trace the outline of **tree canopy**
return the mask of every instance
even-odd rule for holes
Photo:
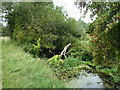
[[[22,44],[29,43],[29,44],[24,48],[32,53],[36,53],[40,54],[40,52],[44,54],[44,53],[49,52],[49,54],[53,52],[59,52],[63,49],[65,45],[70,42],[74,43],[75,41],[76,40],[72,37],[80,37],[82,31],[85,27],[76,27],[77,22],[76,21],[76,20],[72,18],[68,18],[66,13],[62,11],[62,7],[54,6],[55,5],[51,2],[47,3],[48,2],[26,2],[28,3],[20,2],[13,3],[4,2],[3,5],[3,13],[6,13],[5,17],[8,23],[7,27],[10,32],[10,36],[11,38],[16,40],[20,43],[24,43]],[[38,52],[34,52],[34,49],[37,45]],[[80,21],[78,22],[82,22],[82,23],[84,22]],[[29,49],[29,48],[33,48],[33,49]],[[82,30],[78,30],[79,29],[80,29]],[[59,47],[60,46],[62,47]]]

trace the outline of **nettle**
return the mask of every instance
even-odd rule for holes
[[[107,13],[101,17],[98,18],[93,24],[92,28],[94,28],[94,29],[91,35],[91,40],[90,40],[92,44],[92,48],[93,54],[92,52],[94,59],[92,60],[94,60],[96,64],[100,64],[107,67],[112,67],[114,65],[118,65],[120,61],[119,59],[120,53],[119,48],[120,44],[119,42],[119,38],[120,30],[119,32],[120,24],[120,12],[117,8],[118,8],[118,6],[114,6],[116,7],[114,10],[113,8],[113,12],[111,12],[111,10]],[[111,16],[110,17],[111,13],[115,13],[114,12],[115,10],[116,10],[117,13]]]

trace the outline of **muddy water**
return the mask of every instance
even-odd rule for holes
[[[81,71],[79,76],[73,80],[68,83],[67,86],[67,87],[72,88],[105,88],[103,89],[110,87],[108,88],[113,88],[113,85],[112,87],[103,81],[103,78],[100,78],[98,74],[94,73],[89,72],[91,73],[86,72],[88,71],[82,70],[84,71]]]

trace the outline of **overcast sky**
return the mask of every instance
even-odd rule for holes
[[[74,0],[53,0],[54,5],[61,6],[63,6],[64,10],[66,10],[68,14],[68,16],[74,18],[75,20],[79,20],[79,19],[81,16],[80,11],[74,4]],[[81,18],[83,21],[87,23],[92,22],[90,18],[90,16],[91,12],[89,11],[86,15],[86,17],[85,18]]]

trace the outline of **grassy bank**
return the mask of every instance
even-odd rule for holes
[[[3,62],[2,63],[2,74],[3,72],[2,79],[2,84],[3,88],[63,88],[64,86],[63,82],[62,82],[55,76],[54,72],[50,69],[46,63],[46,60],[48,59],[42,60],[44,59],[38,59],[32,58],[32,56],[21,49],[21,47],[17,46],[14,41],[10,41],[4,42],[3,40],[2,47],[2,58]]]

